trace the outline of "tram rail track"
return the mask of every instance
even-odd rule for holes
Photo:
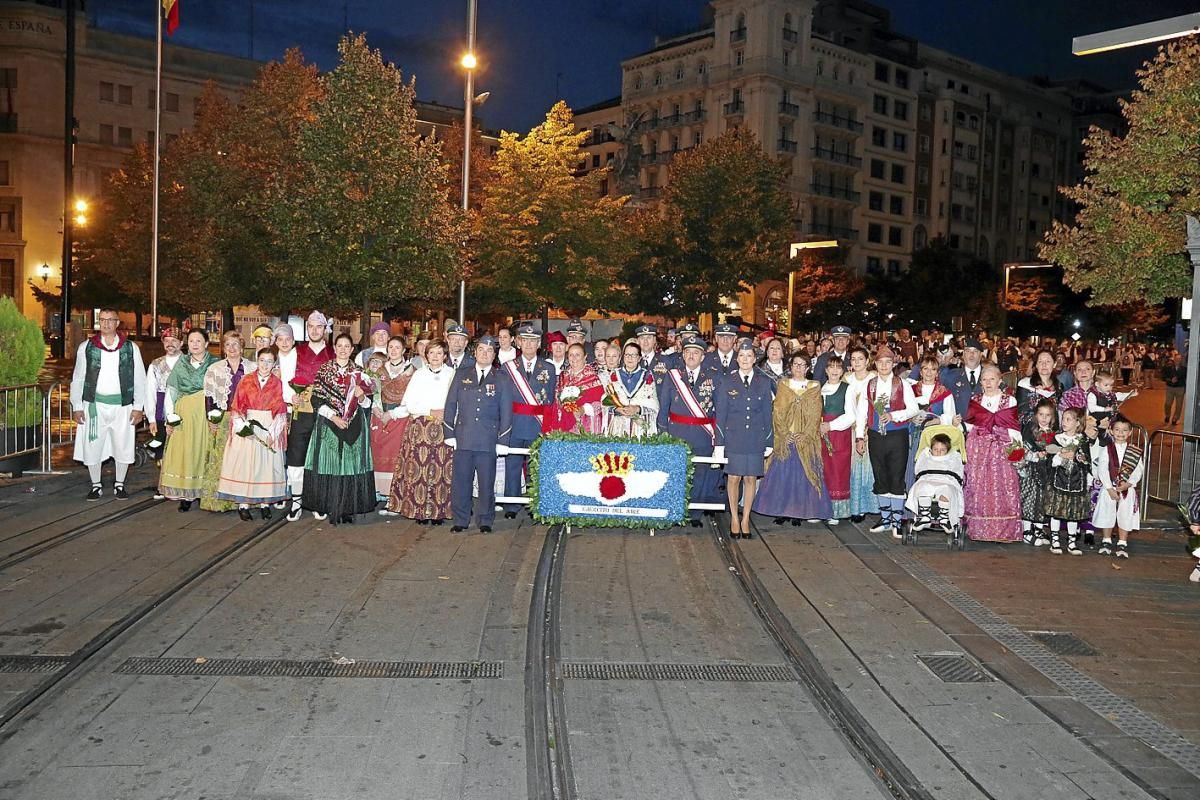
[[[39,709],[53,701],[57,689],[70,679],[84,674],[99,662],[122,636],[149,618],[160,607],[222,566],[230,562],[286,525],[286,517],[278,516],[243,535],[105,628],[72,653],[60,669],[51,672],[0,709],[0,748],[16,735],[24,723],[36,715]],[[131,505],[123,514],[136,513]],[[151,504],[162,502],[151,500]]]
[[[163,503],[165,501],[150,498],[129,504],[122,503],[118,509],[58,533],[52,534],[40,540],[18,548],[0,557],[0,574],[10,568],[109,525],[140,513]],[[16,535],[8,537],[7,541],[31,534],[77,515],[69,514],[57,520],[40,525]]]

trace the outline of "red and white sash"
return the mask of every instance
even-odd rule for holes
[[[526,404],[532,406],[538,406],[535,396],[527,380],[517,364],[520,359],[515,359],[508,362],[504,365],[510,376],[515,386]],[[534,414],[539,423],[539,425],[543,423],[543,414]]]
[[[672,368],[669,372],[678,394],[684,402],[692,416],[702,419],[708,417],[703,411],[692,389],[682,377],[678,368]],[[710,435],[715,443],[715,426],[711,423],[706,422],[701,425]]]

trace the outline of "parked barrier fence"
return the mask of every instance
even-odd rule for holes
[[[72,416],[68,390],[61,381],[45,386],[30,384],[0,388],[0,470],[18,475],[24,472],[48,473],[53,471],[53,457],[55,448],[73,443],[75,424]]]
[[[1153,432],[1144,451],[1146,467],[1139,491],[1143,501],[1141,512],[1144,522],[1150,502],[1164,504],[1172,508],[1185,504],[1200,482],[1200,435],[1161,429]]]

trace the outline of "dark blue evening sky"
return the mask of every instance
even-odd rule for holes
[[[524,131],[537,122],[557,96],[577,108],[619,94],[620,60],[652,47],[654,35],[679,33],[698,26],[704,3],[699,0],[479,0],[478,47],[484,67],[477,79],[477,91],[492,92],[483,114],[486,125]],[[368,33],[368,40],[408,75],[416,75],[419,98],[461,106],[463,89],[456,63],[465,41],[466,0],[395,0],[391,2],[313,0],[181,0],[181,26],[173,39],[181,44],[266,60],[278,58],[287,47],[295,45],[324,69],[336,64],[336,40],[347,28]],[[931,45],[1019,76],[1085,77],[1118,89],[1133,86],[1135,68],[1156,51],[1153,46],[1081,58],[1070,55],[1071,36],[1197,11],[1197,0],[876,0],[892,12],[896,28]],[[88,9],[95,25],[152,37],[155,0],[93,0]]]

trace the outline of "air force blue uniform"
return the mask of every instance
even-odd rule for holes
[[[695,456],[712,456],[714,446],[712,437],[703,425],[687,422],[695,419],[688,405],[677,390],[672,376],[668,374],[659,384],[659,401],[660,405],[657,423],[658,430],[668,433],[687,442]],[[695,383],[690,383],[687,368],[681,366],[679,373],[683,381],[690,385],[703,414],[702,420],[713,423],[713,397],[717,389],[718,376],[701,366]],[[706,464],[697,464],[694,469],[690,502],[720,503],[719,480],[722,472]],[[699,519],[700,511],[693,511],[689,513],[693,520]]]
[[[541,422],[537,414],[544,414],[556,398],[557,374],[555,368],[549,361],[539,358],[534,360],[532,369],[527,370],[524,355],[519,355],[511,363],[524,377],[534,397],[532,403],[527,403],[523,394],[513,384],[510,399],[512,427],[509,445],[515,448],[527,448],[541,435]],[[508,455],[505,464],[505,495],[511,497],[519,496],[521,492],[521,478],[527,459],[526,455]],[[512,380],[504,367],[504,378],[511,386]],[[519,508],[512,504],[505,509],[511,512]]]
[[[451,500],[454,526],[467,528],[472,514],[472,483],[477,479],[479,498],[475,515],[479,526],[491,526],[494,519],[497,445],[509,445],[512,423],[512,387],[508,379],[497,368],[489,367],[486,376],[480,382],[477,365],[459,367],[454,376],[448,393],[444,415],[444,437],[457,440],[452,473]]]
[[[751,373],[748,386],[739,371],[724,376],[717,390],[714,403],[714,415],[716,422],[716,446],[725,446],[726,474],[736,476],[762,476],[764,472],[764,450],[773,446],[773,408],[774,384],[768,377],[756,370]]]

